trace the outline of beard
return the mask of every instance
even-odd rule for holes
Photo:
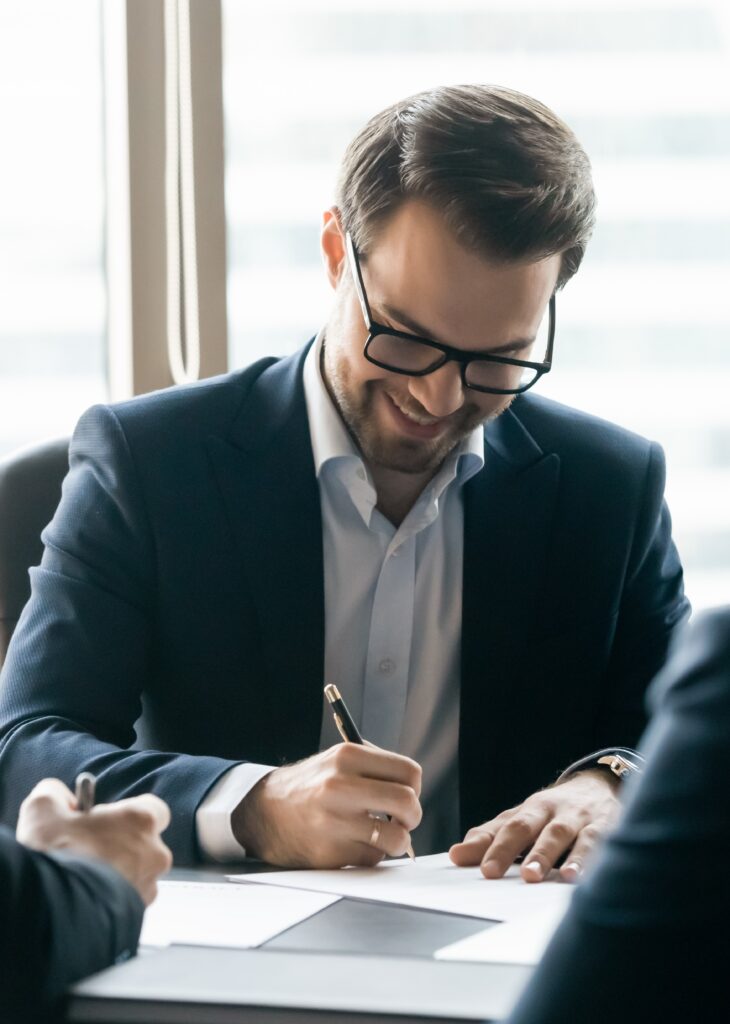
[[[387,432],[382,423],[382,414],[377,407],[391,400],[405,413],[411,413],[415,418],[432,419],[427,411],[406,392],[387,379],[370,380],[353,387],[347,365],[341,360],[327,359],[326,370],[323,374],[326,385],[350,434],[368,463],[390,470],[410,474],[435,473],[449,453],[478,426],[502,412],[509,405],[511,397],[494,410],[485,410],[473,402],[468,402],[449,416],[443,430],[433,439],[410,438]],[[325,358],[321,364],[325,371]]]

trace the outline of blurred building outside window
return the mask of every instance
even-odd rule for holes
[[[580,273],[559,296],[554,370],[538,384],[541,393],[622,424],[662,443],[668,458],[667,494],[686,571],[688,593],[696,608],[730,601],[730,307],[727,296],[730,267],[730,47],[727,6],[718,0],[637,0],[621,7],[596,0],[566,2],[402,0],[395,6],[385,0],[270,0],[264,7],[224,0],[224,98],[227,148],[228,292],[231,367],[243,366],[264,355],[292,353],[323,325],[331,300],[318,253],[319,215],[332,203],[335,172],[347,142],[369,116],[395,100],[436,84],[489,81],[520,89],[546,102],[575,129],[592,160],[599,201],[598,226]]]

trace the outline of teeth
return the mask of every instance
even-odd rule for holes
[[[391,396],[389,396],[398,409],[409,419],[419,425],[427,426],[432,425],[438,420],[432,417],[425,418],[421,416],[418,416],[401,406],[397,400]]]

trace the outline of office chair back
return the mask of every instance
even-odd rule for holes
[[[0,666],[4,660],[11,637],[21,612],[30,594],[29,567],[39,564],[42,552],[41,532],[53,516],[60,498],[62,481],[68,469],[68,439],[47,442],[12,454],[0,461]]]

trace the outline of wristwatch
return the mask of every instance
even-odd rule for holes
[[[554,785],[561,783],[570,775],[587,770],[597,770],[606,772],[621,780],[629,775],[642,773],[645,762],[644,757],[636,751],[629,748],[607,748],[592,753],[569,765],[558,777]]]

